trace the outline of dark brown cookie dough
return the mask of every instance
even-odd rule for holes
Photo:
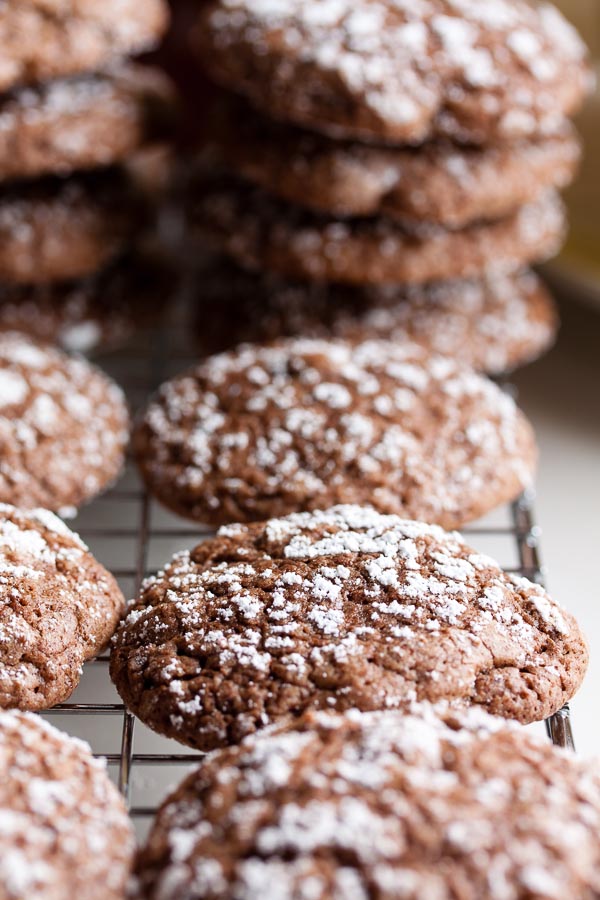
[[[532,428],[512,400],[494,384],[451,359],[430,355],[418,345],[375,341],[360,344],[292,339],[267,347],[248,345],[230,353],[215,356],[163,385],[136,427],[133,448],[143,477],[152,493],[173,511],[209,525],[261,520],[302,510],[326,508],[337,503],[371,503],[381,511],[456,527],[517,496],[533,477],[537,455]]]
[[[119,347],[141,331],[157,322],[174,292],[175,275],[169,265],[142,253],[131,253],[96,274],[80,281],[55,283],[47,285],[0,285],[0,331],[21,331],[37,339],[60,345],[67,351],[85,353]]]
[[[362,284],[420,284],[425,282],[478,278],[494,272],[511,271],[555,255],[561,246],[565,233],[565,212],[558,195],[551,193],[522,208],[513,215],[494,222],[482,222],[455,231],[432,225],[408,226],[386,218],[338,220],[308,212],[276,199],[259,188],[250,187],[242,182],[224,179],[211,186],[203,179],[203,185],[197,187],[199,197],[191,201],[190,222],[192,233],[198,233],[203,243],[233,258],[241,265],[252,270],[266,271],[301,280]]]
[[[191,551],[179,552],[159,575],[148,580],[116,636],[111,655],[111,675],[126,705],[153,729],[204,751],[236,742],[268,724],[290,721],[306,710],[381,710],[402,707],[416,700],[484,706],[488,711],[524,722],[537,721],[555,712],[576,692],[586,672],[588,652],[577,622],[534,583],[505,574],[494,561],[467,547],[457,533],[450,534],[437,527],[377,514],[372,508],[348,506],[246,526],[229,526]]]
[[[135,844],[133,832],[123,800],[108,776],[105,763],[94,759],[88,745],[57,730],[38,717],[28,713],[0,712],[0,815],[2,826],[2,840],[0,844],[0,900],[62,900],[79,897],[89,900],[124,900]]]
[[[125,400],[120,388],[98,369],[82,359],[71,358],[59,350],[36,342],[17,332],[0,333],[0,501],[24,508],[44,507],[55,511],[79,506],[99,493],[115,480],[122,468],[128,437],[128,415]]]
[[[0,192],[0,281],[21,284],[38,284],[82,278],[97,272],[125,250],[143,222],[144,203],[125,173],[113,170],[64,179],[54,178],[16,184]]]
[[[264,343],[287,337],[336,338],[354,342],[376,339],[388,339],[398,343],[414,342],[435,353],[456,358],[475,369],[494,375],[506,373],[537,358],[550,348],[556,337],[559,323],[556,307],[544,285],[532,271],[493,276],[482,281],[443,282],[422,286],[357,287],[290,282],[241,270],[227,260],[197,275],[194,319],[199,348],[203,355],[224,351],[246,342]],[[2,322],[2,308],[0,304],[0,327]]]
[[[163,140],[168,133],[174,100],[169,80],[157,69],[130,64],[120,66],[108,72],[88,75],[19,90],[0,101],[0,181],[31,178],[49,174],[63,174],[108,166],[126,159],[148,143]]]
[[[140,53],[155,47],[168,24],[168,8],[164,0],[3,0],[0,16],[0,45],[2,49],[2,60],[0,66],[0,91],[6,91],[18,85],[37,83],[103,68],[124,56]]]
[[[577,33],[553,6],[518,0],[433,0],[412,3],[380,0],[322,0],[316,6],[303,0],[214,0],[204,13],[197,34],[204,62],[216,80],[242,94],[272,117],[336,135],[398,144],[420,143],[432,137],[446,136],[466,142],[487,143],[553,131],[560,120],[577,110],[591,84],[585,48]]]
[[[337,217],[385,216],[405,221],[429,222],[456,229],[484,219],[493,220],[512,214],[520,206],[533,202],[548,190],[565,188],[573,179],[580,157],[580,144],[574,131],[567,123],[556,135],[484,147],[464,147],[447,141],[432,142],[417,148],[394,148],[340,141],[272,122],[229,95],[221,93],[214,105],[212,142],[228,166],[239,175],[294,204]]]
[[[211,756],[174,791],[161,808],[135,867],[143,900],[251,900],[275,896],[283,898],[386,900],[534,900],[566,897],[590,900],[600,892],[600,780],[594,765],[553,748],[549,743],[475,710],[460,714],[420,703],[407,716],[395,712],[306,715],[294,730],[276,730]]]
[[[0,568],[2,575],[0,586],[0,707],[33,710],[47,709],[68,699],[78,684],[83,663],[98,654],[111,638],[124,609],[124,599],[114,579],[92,556],[76,534],[70,531],[61,520],[46,510],[21,511],[0,503]]]

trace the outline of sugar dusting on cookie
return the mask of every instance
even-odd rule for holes
[[[459,536],[433,526],[379,514],[369,507],[343,506],[322,512],[295,514],[261,524],[228,526],[195,550],[178,553],[168,566],[144,584],[115,640],[110,672],[127,705],[152,727],[204,751],[238,741],[247,733],[294,716],[307,709],[384,709],[404,706],[413,700],[450,700],[462,705],[480,705],[492,711],[527,722],[553,714],[574,693],[584,675],[588,652],[576,622],[537,585],[505,575],[494,561],[470,549]]]
[[[317,900],[335,896],[366,898],[372,894],[418,898],[447,896],[448,885],[458,884],[464,896],[506,900],[532,894],[553,898],[594,894],[600,881],[600,861],[596,836],[600,821],[600,783],[592,767],[476,709],[461,713],[420,703],[404,714],[347,712],[344,716],[321,713],[306,716],[295,730],[275,730],[247,741],[240,747],[212,756],[166,800],[137,863],[137,876],[148,900],[170,900],[193,888],[218,900],[232,895],[243,900],[268,894]]]

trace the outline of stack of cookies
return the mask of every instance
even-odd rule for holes
[[[114,339],[123,325],[131,297],[144,292],[154,279],[144,274],[146,264],[138,249],[149,212],[134,163],[147,149],[164,139],[172,106],[171,85],[160,72],[128,61],[128,57],[154,47],[167,25],[167,9],[162,0],[123,0],[99,3],[94,0],[41,0],[25,4],[9,0],[0,11],[0,93],[0,328],[17,328],[82,350],[105,338]],[[103,325],[114,311],[117,317],[108,328]]]
[[[300,333],[312,336],[411,338],[496,375],[536,357],[552,343],[558,325],[552,303],[530,266],[557,253],[567,225],[558,192],[571,181],[577,166],[580,145],[568,118],[579,106],[590,84],[584,45],[556,9],[524,0],[434,0],[413,4],[389,0],[260,2],[219,0],[208,5],[198,31],[203,63],[223,89],[212,133],[225,174],[201,179],[190,220],[219,253],[234,261],[203,279],[201,290],[208,304],[228,304],[227,332],[216,336],[220,344]]]

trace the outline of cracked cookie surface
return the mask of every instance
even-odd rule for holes
[[[134,429],[133,448],[140,470],[151,492],[172,511],[212,526],[239,521],[256,521],[308,509],[321,509],[340,503],[368,503],[383,511],[455,528],[514,498],[532,482],[537,456],[533,429],[510,397],[489,380],[449,358],[431,355],[418,345],[376,341],[357,343],[291,338],[266,347],[247,345],[210,358],[163,385]]]
[[[600,892],[600,858],[597,836],[600,825],[600,782],[593,766],[478,710],[456,713],[420,703],[407,714],[389,713],[308,714],[294,730],[273,730],[210,757],[167,798],[160,811],[135,867],[144,900],[227,900],[250,900],[265,896],[304,897],[321,900],[337,897],[419,900],[456,897],[466,900],[517,900],[569,897],[591,900]]]
[[[0,505],[0,707],[33,710],[47,709],[66,700],[78,684],[83,663],[102,650],[112,635],[124,608],[124,599],[113,577],[97,562],[77,535],[70,531],[61,520],[46,510],[22,511],[5,504]]]
[[[79,506],[99,493],[115,480],[122,467],[129,436],[129,418],[124,396],[120,388],[100,370],[84,360],[70,357],[58,349],[38,343],[18,332],[0,332],[0,501],[26,508],[43,507],[56,511]]]
[[[465,142],[487,143],[552,131],[560,120],[577,110],[591,85],[584,43],[554,6],[522,0],[384,0],[324,0],[315,6],[302,0],[216,0],[204,11],[197,35],[205,65],[216,80],[247,97],[270,116],[339,136],[395,143],[420,143],[435,136],[447,136]]]
[[[126,705],[152,729],[204,751],[238,742],[266,725],[295,719],[305,710],[382,710],[422,700],[481,706],[489,711],[527,723],[553,714],[574,694],[584,677],[588,653],[576,620],[549,597],[541,587],[504,573],[494,561],[469,548],[456,533],[378,513],[367,507],[337,507],[327,511],[295,515],[258,524],[228,526],[193,550],[177,554],[166,568],[148,580],[116,635],[111,654],[111,675]]]

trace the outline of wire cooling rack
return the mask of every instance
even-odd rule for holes
[[[95,754],[107,758],[111,773],[126,799],[139,834],[143,836],[158,806],[170,788],[181,780],[201,755],[149,731],[124,708],[109,679],[107,654],[85,665],[80,685],[70,701],[44,713],[58,728],[89,741]],[[164,510],[145,493],[133,465],[129,464],[123,477],[112,490],[81,511],[72,525],[94,553],[116,576],[126,597],[135,597],[144,578],[165,564],[176,551],[195,545],[211,533]],[[499,509],[484,520],[462,529],[470,544],[499,561],[506,570],[542,584],[543,572],[540,560],[539,531],[535,525],[531,495],[523,495],[516,503]],[[162,380],[183,369],[193,360],[193,350],[186,346],[185,329],[174,328],[147,339],[143,337],[125,351],[102,358],[99,362],[125,390],[134,411],[139,408]],[[570,712],[567,705],[545,723],[548,736],[557,746],[574,748]]]

